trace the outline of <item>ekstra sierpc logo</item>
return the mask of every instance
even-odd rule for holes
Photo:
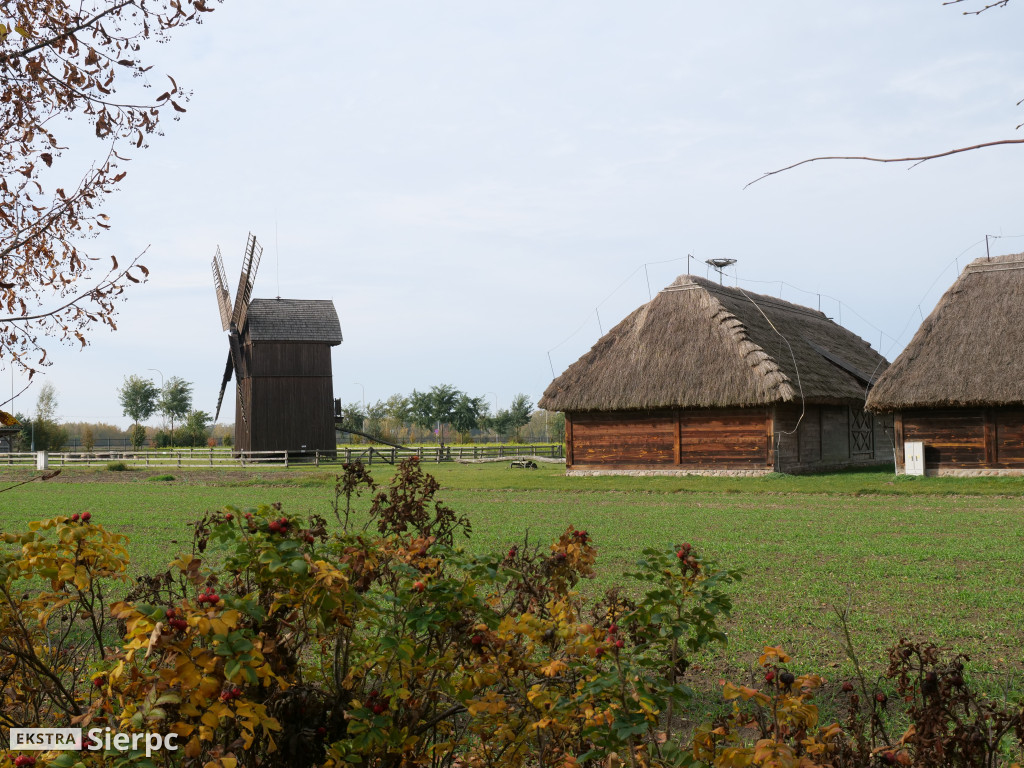
[[[110,727],[88,729],[83,740],[83,732],[81,728],[11,728],[9,734],[9,743],[11,751],[30,751],[79,750],[99,751],[138,752],[144,749],[146,757],[151,757],[153,753],[163,750],[175,751],[179,748],[176,742],[178,734],[142,733],[124,733],[114,732]]]

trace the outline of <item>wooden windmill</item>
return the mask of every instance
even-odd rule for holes
[[[331,347],[342,343],[340,324],[333,303],[328,300],[252,299],[252,289],[263,250],[251,233],[246,245],[240,277],[233,306],[219,246],[211,264],[223,330],[228,332],[229,351],[217,405],[215,421],[219,415],[226,387],[233,375],[236,380],[235,449],[241,452],[276,450],[332,452],[336,450],[331,359]]]

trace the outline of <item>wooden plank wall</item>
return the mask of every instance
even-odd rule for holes
[[[808,472],[852,466],[871,466],[892,461],[891,438],[886,436],[886,428],[891,432],[892,420],[890,416],[866,418],[857,414],[854,406],[842,406],[807,404],[802,410],[799,404],[777,405],[774,411],[776,462],[777,471],[791,473]],[[851,429],[857,421],[861,427],[868,425],[871,433],[870,446],[864,447],[864,436],[860,438],[860,449],[855,451],[853,447],[857,441]]]
[[[749,409],[674,410],[605,412],[580,412],[567,414],[567,468],[591,468],[612,467],[620,469],[668,468],[715,469],[763,469],[771,463],[770,416],[764,408]]]
[[[236,448],[242,451],[282,450],[331,452],[336,450],[330,346],[326,344],[283,342],[262,342],[243,346],[250,376],[241,382],[242,394],[246,404],[247,423],[242,422],[240,410],[236,403]]]
[[[977,468],[986,465],[985,414],[982,409],[934,409],[930,410],[911,410],[902,412],[903,433],[904,441],[923,441],[925,445],[925,469],[952,468]]]
[[[925,445],[925,470],[952,469],[1018,469],[1024,467],[1024,409],[982,408],[909,409],[900,413],[904,441],[923,441]]]

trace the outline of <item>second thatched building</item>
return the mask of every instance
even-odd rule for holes
[[[898,469],[905,470],[906,446],[911,443],[911,462],[917,464],[916,471],[932,475],[1024,475],[1024,319],[1024,253],[976,259],[970,263],[919,328],[915,336],[878,382],[868,399],[868,407],[876,412],[894,414]]]
[[[803,472],[892,462],[891,417],[873,415],[863,410],[867,390],[888,364],[867,342],[814,309],[691,276],[682,276],[621,322],[549,385],[538,405],[548,410],[566,412],[567,471],[571,474],[716,474],[755,475],[773,472]]]

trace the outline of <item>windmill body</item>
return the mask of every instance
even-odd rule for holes
[[[331,357],[331,347],[342,343],[340,324],[333,304],[330,300],[252,299],[251,292],[261,249],[250,234],[235,302],[231,305],[219,251],[214,258],[213,271],[223,327],[229,332],[229,352],[217,408],[218,416],[226,386],[233,374],[236,379],[235,428],[235,449],[240,452],[269,451],[273,450],[334,452],[336,448]]]

